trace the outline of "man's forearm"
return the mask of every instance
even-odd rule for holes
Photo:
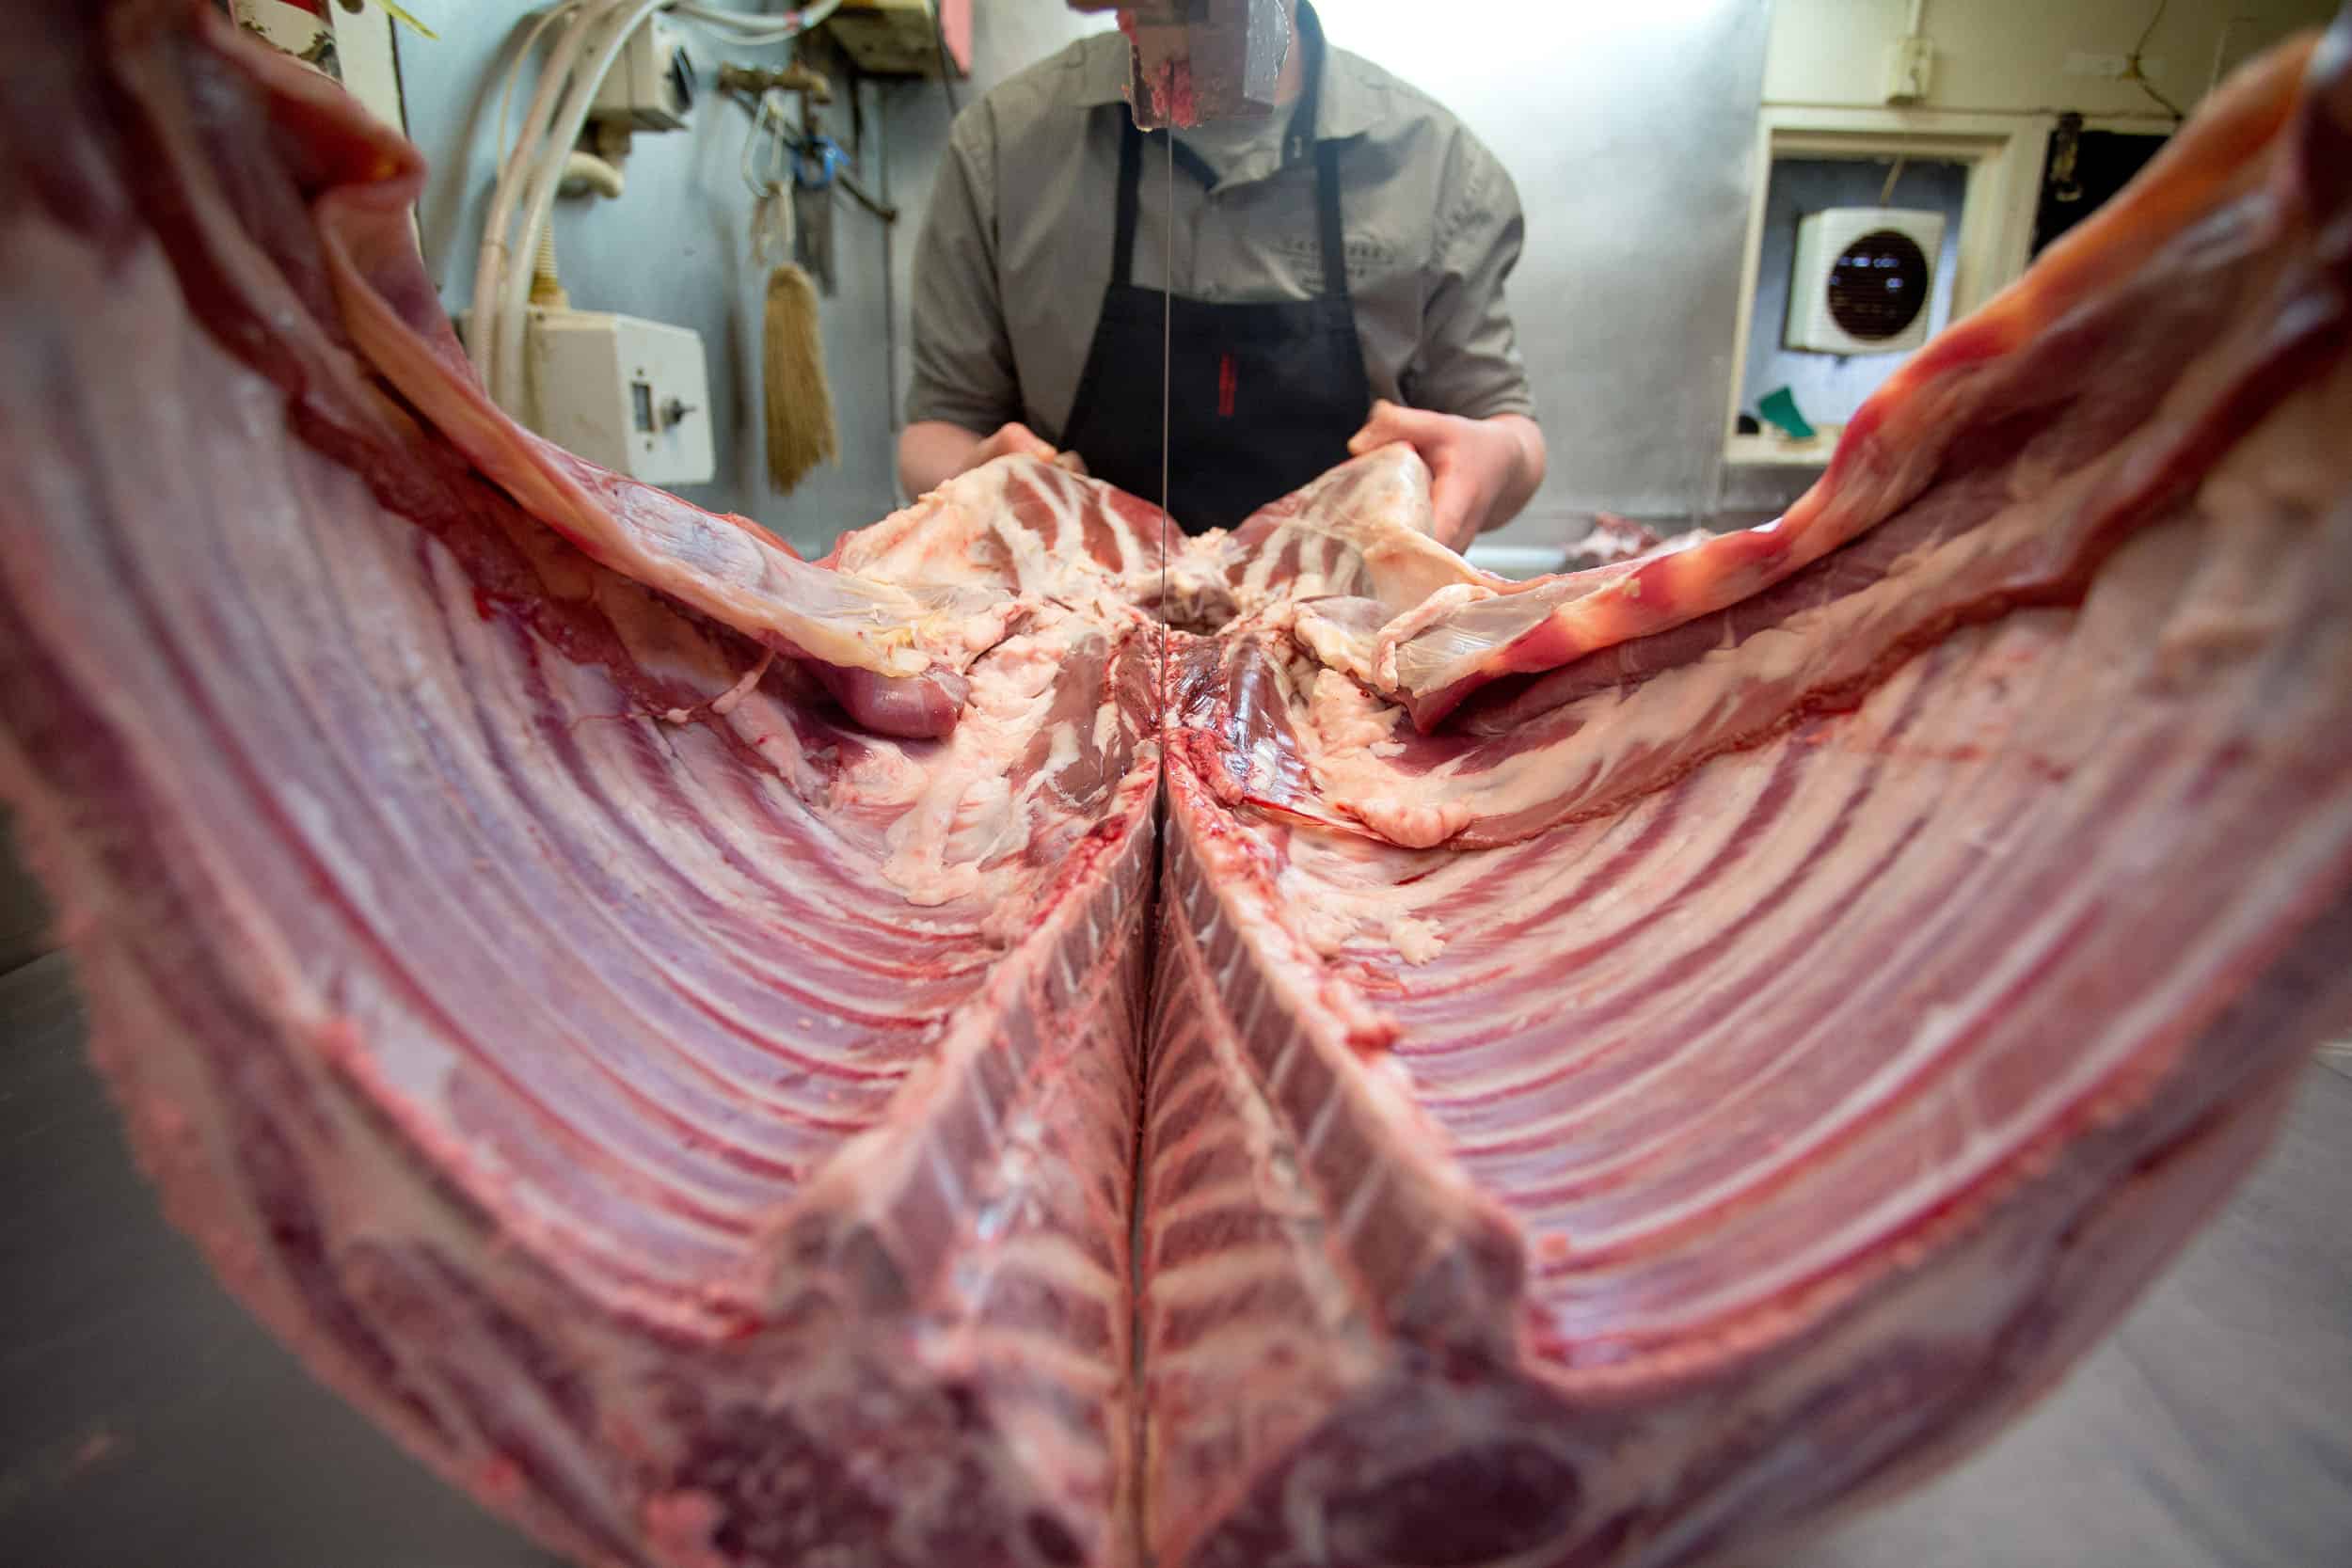
[[[1518,453],[1516,461],[1509,466],[1503,482],[1479,528],[1482,532],[1503,526],[1522,511],[1542,484],[1548,468],[1548,451],[1540,427],[1534,420],[1518,413],[1491,416],[1486,422],[1512,436]]]
[[[902,430],[898,444],[898,476],[907,497],[913,499],[924,495],[969,467],[972,455],[987,436],[945,420],[913,421]]]

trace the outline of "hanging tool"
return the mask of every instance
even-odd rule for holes
[[[789,263],[774,267],[770,274],[763,309],[762,364],[766,461],[771,486],[787,494],[819,463],[839,461],[837,426],[819,334],[817,293],[805,270]]]
[[[897,221],[897,209],[869,196],[853,177],[847,151],[824,134],[818,106],[833,103],[832,87],[826,76],[796,61],[783,68],[725,65],[719,73],[719,87],[754,115],[741,157],[742,179],[754,198],[753,244],[755,259],[771,266],[763,310],[763,364],[767,460],[771,485],[787,493],[818,463],[838,460],[838,431],[822,354],[817,302],[835,290],[832,194],[836,184],[886,225]],[[788,94],[801,99],[797,128],[786,110]]]
[[[751,105],[755,119],[739,161],[741,176],[754,200],[752,231],[755,259],[769,264],[792,251],[791,207],[786,192],[792,141],[781,112],[780,94],[763,91]]]
[[[741,159],[742,179],[754,198],[751,244],[755,261],[770,266],[762,316],[762,369],[766,465],[771,487],[789,493],[819,463],[838,461],[837,423],[823,357],[816,285],[802,266],[787,259],[800,245],[793,218],[797,199],[799,147],[782,113],[783,85],[771,79],[760,86]],[[745,82],[727,80],[732,67],[722,72],[722,87],[743,88]],[[794,194],[787,197],[787,176]],[[785,73],[760,72],[770,79]]]
[[[812,113],[802,142],[793,151],[793,205],[796,261],[816,278],[823,293],[830,298],[835,288],[834,255],[833,236],[833,184],[846,153],[818,128]]]
[[[898,209],[873,197],[855,177],[848,151],[824,134],[818,107],[834,102],[829,79],[798,62],[782,69],[728,65],[720,71],[720,88],[734,95],[755,113],[754,128],[744,151],[744,179],[764,206],[780,190],[787,161],[791,176],[791,221],[772,217],[763,229],[789,231],[796,257],[817,278],[827,296],[834,291],[831,196],[835,185],[884,224],[896,223]],[[800,97],[799,125],[796,130],[781,110],[787,93]]]

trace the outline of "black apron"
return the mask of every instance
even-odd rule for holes
[[[1143,138],[1123,108],[1113,274],[1061,445],[1079,453],[1091,474],[1142,498],[1157,499],[1162,489],[1163,331],[1168,336],[1168,510],[1188,534],[1236,525],[1262,505],[1301,486],[1347,457],[1346,443],[1369,417],[1372,396],[1347,289],[1337,160],[1341,143],[1313,137],[1324,55],[1319,24],[1304,5],[1297,12],[1306,84],[1284,138],[1284,166],[1313,149],[1325,293],[1306,301],[1228,303],[1168,297],[1132,283]]]

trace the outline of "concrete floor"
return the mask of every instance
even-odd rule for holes
[[[552,1560],[435,1480],[319,1386],[218,1289],[192,1249],[166,1226],[124,1153],[114,1117],[81,1052],[82,1022],[62,959],[52,954],[0,974],[0,1189],[10,1194],[0,1231],[0,1563],[40,1568],[555,1568]],[[1804,1548],[1746,1568],[2295,1568],[2352,1563],[2352,1064],[2312,1066],[2280,1142],[2261,1170],[2109,1342],[2032,1416],[1952,1475]]]

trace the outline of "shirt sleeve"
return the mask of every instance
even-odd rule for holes
[[[1525,224],[1516,186],[1498,160],[1465,131],[1452,152],[1455,174],[1447,185],[1454,197],[1440,223],[1419,348],[1400,386],[1410,404],[1471,419],[1517,413],[1534,418],[1535,407],[1505,297],[1505,282],[1520,258]]]
[[[943,420],[983,435],[1021,417],[1019,384],[1001,299],[995,252],[994,135],[986,103],[976,105],[956,120],[930,200],[914,264],[911,321],[913,372],[904,409],[907,421]]]

